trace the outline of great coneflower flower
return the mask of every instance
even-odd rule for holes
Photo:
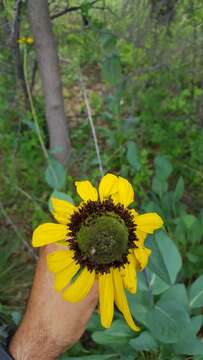
[[[125,293],[125,288],[132,293],[136,293],[136,272],[141,271],[146,267],[151,251],[143,245],[147,234],[152,233],[163,225],[161,217],[155,213],[149,213],[140,215],[133,209],[126,208],[134,201],[134,192],[132,186],[126,179],[107,173],[100,182],[98,191],[89,181],[80,181],[75,183],[77,191],[82,200],[78,207],[66,201],[51,197],[51,203],[53,209],[52,213],[59,224],[51,223],[42,224],[34,231],[32,244],[35,248],[52,243],[64,244],[66,249],[53,252],[47,256],[48,269],[55,274],[54,286],[56,291],[63,291],[63,299],[72,302],[81,301],[88,293],[97,279],[99,284],[99,296],[101,323],[106,328],[110,327],[113,318],[114,308],[114,302],[123,315],[129,326],[136,331],[140,329],[133,321],[128,305]],[[76,274],[78,275],[75,280],[73,279]]]

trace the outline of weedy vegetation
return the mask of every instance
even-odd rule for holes
[[[138,293],[134,296],[127,294],[131,310],[143,330],[139,333],[133,333],[124,322],[117,311],[111,329],[105,330],[101,327],[97,310],[93,315],[81,340],[61,357],[61,359],[96,360],[118,359],[125,360],[155,360],[203,359],[202,325],[203,289],[202,261],[203,255],[203,181],[203,55],[203,3],[197,0],[183,1],[122,0],[116,1],[71,1],[71,6],[77,6],[78,10],[52,19],[54,34],[58,43],[58,55],[63,86],[64,106],[68,124],[72,149],[67,166],[62,165],[55,155],[61,151],[60,146],[49,150],[49,137],[45,117],[44,98],[33,44],[20,44],[16,47],[10,41],[16,17],[15,0],[1,1],[0,60],[0,165],[0,222],[1,226],[0,247],[0,339],[4,339],[19,324],[31,284],[37,255],[30,246],[32,230],[40,223],[49,220],[48,209],[51,193],[62,199],[76,199],[73,186],[76,178],[85,179],[91,174],[92,180],[96,183],[99,177],[99,163],[88,113],[89,106],[97,136],[101,159],[105,171],[114,172],[129,179],[134,186],[136,195],[134,207],[145,212],[156,211],[164,218],[165,228],[159,231],[153,239],[147,238],[147,246],[153,250],[145,276],[140,274],[138,282]],[[31,36],[26,1],[21,1],[20,26],[19,36]],[[50,4],[50,14],[53,15],[67,7],[66,1],[53,0]],[[21,63],[16,65],[16,55]]]

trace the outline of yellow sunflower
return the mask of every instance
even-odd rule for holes
[[[123,315],[128,324],[136,332],[140,328],[135,324],[131,315],[125,293],[125,288],[132,293],[136,293],[137,286],[136,279],[136,272],[144,269],[147,265],[151,250],[144,246],[144,241],[147,235],[152,233],[163,225],[161,217],[155,213],[149,213],[140,215],[133,209],[126,208],[134,201],[134,192],[132,186],[126,179],[107,173],[100,181],[98,190],[88,181],[79,181],[75,183],[77,191],[82,200],[78,207],[66,201],[51,197],[51,203],[53,209],[52,213],[59,224],[51,223],[42,224],[34,231],[32,243],[34,247],[38,247],[53,243],[63,244],[67,247],[52,253],[47,256],[48,269],[55,274],[54,286],[56,291],[62,291],[63,299],[70,302],[77,302],[82,300],[88,293],[97,279],[99,285],[99,306],[102,325],[107,328],[111,325],[114,312],[114,302]],[[77,274],[76,279],[72,279]]]

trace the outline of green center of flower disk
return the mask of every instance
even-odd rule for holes
[[[116,260],[120,260],[122,256],[126,252],[128,245],[128,230],[123,220],[118,216],[114,214],[106,214],[95,218],[89,219],[87,223],[83,224],[77,234],[77,241],[81,252],[85,257],[92,258],[99,264],[107,264],[112,262]]]

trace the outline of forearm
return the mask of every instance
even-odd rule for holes
[[[84,331],[85,326],[91,315],[98,301],[98,297],[97,282],[93,287],[85,299],[79,303],[73,304],[63,301],[60,294],[55,291],[53,287],[53,275],[47,270],[46,259],[47,252],[48,253],[56,248],[50,245],[41,251],[40,258],[37,265],[36,272],[32,289],[26,312],[23,318],[22,322],[11,340],[9,347],[9,351],[15,360],[54,360],[58,359],[59,355],[74,344],[81,336]]]
[[[46,285],[51,281],[47,278],[49,275],[46,271],[41,271],[41,267],[43,267],[43,259],[41,256],[37,266],[34,282],[25,313],[22,321],[16,332],[11,339],[9,346],[9,351],[15,360],[54,360],[58,357],[60,353],[64,351],[66,347],[61,344],[59,345],[55,340],[59,341],[59,339],[54,332],[54,323],[51,322],[52,318],[58,309],[53,307],[53,302],[46,296]],[[51,293],[49,298],[54,299],[54,293]],[[57,324],[55,324],[55,328],[57,328]],[[44,264],[44,270],[46,269]]]

